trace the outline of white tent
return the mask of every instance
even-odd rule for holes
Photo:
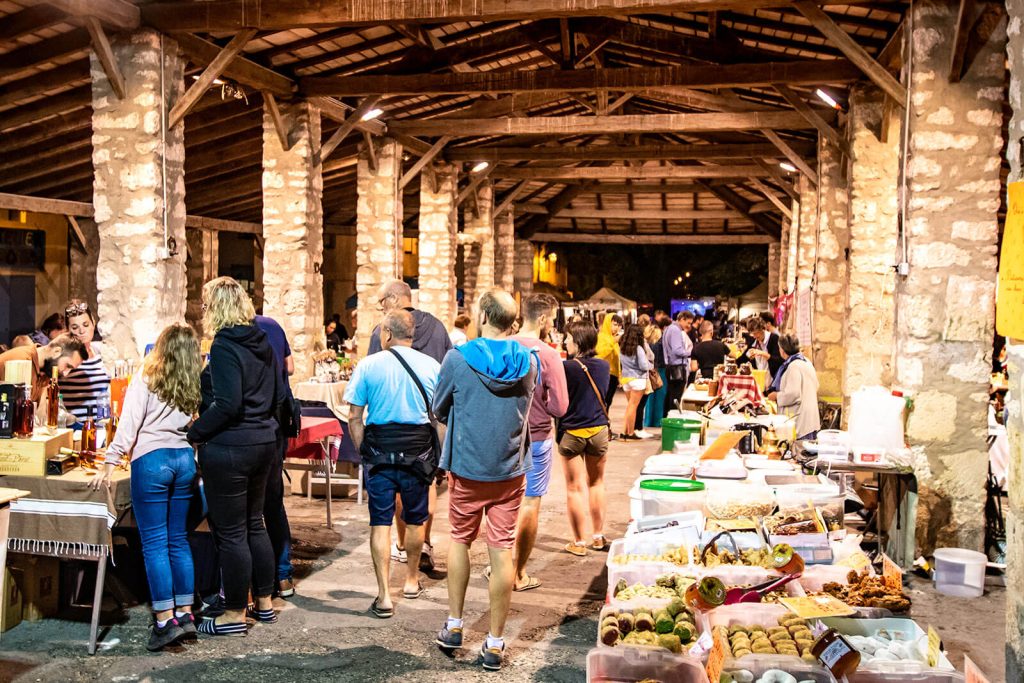
[[[631,313],[636,311],[637,306],[636,302],[625,297],[619,294],[610,288],[603,287],[592,296],[585,300],[573,304],[574,307],[582,310],[599,310]]]

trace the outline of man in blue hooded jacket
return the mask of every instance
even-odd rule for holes
[[[479,337],[449,352],[443,361],[433,400],[433,410],[437,419],[448,426],[440,466],[449,472],[449,516],[451,535],[448,558],[449,616],[436,641],[442,648],[453,650],[463,646],[463,610],[470,569],[469,548],[478,533],[483,514],[487,514],[487,542],[490,561],[490,630],[481,648],[484,669],[500,670],[504,645],[502,637],[510,603],[514,579],[512,552],[518,515],[525,488],[525,473],[532,467],[528,418],[540,362],[532,351],[507,336],[518,313],[515,300],[505,291],[493,290],[481,295],[477,309]]]

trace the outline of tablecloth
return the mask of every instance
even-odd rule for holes
[[[15,476],[0,476],[0,486],[26,490],[30,492],[28,496],[12,502],[8,546],[10,550],[18,552],[52,554],[57,553],[72,553],[84,556],[99,557],[109,550],[111,542],[110,531],[120,514],[131,506],[130,472],[115,470],[109,491],[105,487],[96,492],[86,485],[96,476],[96,471],[86,471],[79,468],[60,476],[35,477]]]
[[[719,380],[719,396],[723,396],[730,393],[738,391],[753,404],[760,405],[764,400],[756,379],[752,376],[748,375],[722,375]]]
[[[293,386],[293,395],[301,401],[319,402],[326,404],[338,418],[347,422],[348,416],[348,407],[344,400],[344,393],[347,386],[347,381],[342,381],[331,383],[320,383],[306,381]]]
[[[343,432],[341,425],[337,419],[329,417],[311,417],[303,416],[301,429],[299,435],[289,440],[286,458],[313,459],[322,459],[323,452],[321,443],[323,439],[342,436]],[[338,459],[338,444],[334,443],[339,439],[332,439],[330,451],[332,461]]]

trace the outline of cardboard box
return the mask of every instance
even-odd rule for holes
[[[9,558],[9,564],[20,573],[19,584],[22,595],[22,619],[32,622],[56,615],[59,607],[60,563],[59,559],[50,557],[18,554],[11,554]]]
[[[0,439],[0,475],[37,476],[45,476],[46,472],[47,459],[57,454],[60,448],[73,448],[73,437],[71,429],[58,429],[54,435],[48,434],[46,429],[37,429],[31,439]]]
[[[0,633],[8,631],[22,622],[23,605],[22,594],[15,576],[15,571],[6,567],[3,579],[4,602],[3,609],[0,613]]]

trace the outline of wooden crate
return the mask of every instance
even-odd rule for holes
[[[71,429],[59,429],[52,436],[44,429],[37,429],[32,439],[0,439],[0,475],[37,476],[45,476],[47,459],[57,454],[60,448],[73,448],[73,437]]]

